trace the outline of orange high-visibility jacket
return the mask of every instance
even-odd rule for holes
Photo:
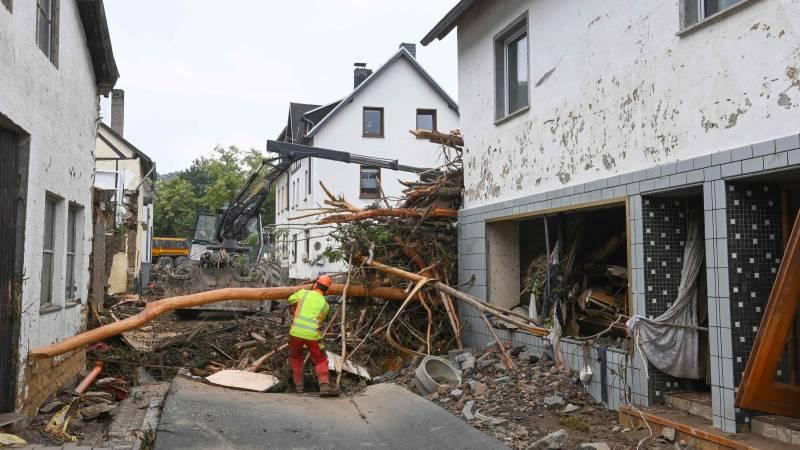
[[[315,290],[301,289],[288,298],[289,305],[296,305],[292,325],[289,332],[290,335],[299,338],[309,340],[321,340],[320,326],[325,319],[329,310],[329,306],[324,296]]]

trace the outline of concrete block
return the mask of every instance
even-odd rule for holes
[[[720,165],[730,163],[732,159],[732,154],[728,151],[724,151],[715,153],[711,154],[712,161],[712,165]]]
[[[638,182],[633,182],[626,184],[626,191],[627,195],[635,195],[640,193],[640,187]]]
[[[715,237],[720,238],[727,238],[727,233],[726,210],[722,209],[714,209],[715,233]]]
[[[683,186],[687,184],[687,177],[686,173],[678,173],[669,176],[669,183],[670,187],[679,187]]]
[[[703,207],[704,211],[707,211],[713,209],[713,192],[712,183],[703,183]]]
[[[654,180],[654,188],[655,190],[659,190],[666,189],[670,187],[669,182],[669,176],[663,176]]]
[[[640,192],[645,193],[645,192],[649,192],[654,190],[655,182],[653,179],[646,179],[648,180],[641,181],[640,184]]]
[[[574,194],[580,194],[584,192],[585,192],[585,184],[580,184],[573,187],[574,191]]]
[[[753,157],[752,146],[748,145],[748,146],[739,147],[731,150],[730,151],[732,161],[737,161],[751,158]]]
[[[623,198],[627,196],[628,194],[626,185],[619,185],[615,187],[614,188],[614,197],[617,198]]]
[[[676,173],[677,171],[677,163],[668,163],[660,166],[661,168],[661,175],[664,176],[672,175]]]
[[[634,244],[634,259],[633,261],[634,267],[640,268],[644,268],[644,246],[642,243]],[[643,288],[642,290],[638,292],[643,292]]]
[[[711,267],[706,269],[707,275],[707,290],[708,296],[712,297],[716,297],[718,295],[717,291],[716,268]]]
[[[710,355],[712,355],[712,361],[716,355],[716,357],[720,356],[721,350],[719,342],[720,341],[719,334],[719,327],[713,326],[715,327],[709,326],[709,347]]]
[[[705,252],[707,263],[711,262],[715,262],[716,251],[715,250],[715,239],[711,238],[707,238],[704,243],[705,245]]]
[[[703,169],[704,173],[704,180],[709,181],[717,180],[721,178],[721,167],[717,165],[718,166],[713,166]]]
[[[776,152],[776,144],[774,140],[770,140],[764,142],[753,145],[753,155],[754,157],[766,155],[771,154]]]
[[[712,399],[712,414],[714,418],[722,415],[721,407],[722,401],[722,396],[721,391],[718,385],[712,385],[711,395]],[[712,360],[712,366],[716,366],[715,365]]]
[[[603,199],[602,195],[602,191],[598,190],[595,190],[590,193],[590,201],[594,202],[595,201],[599,201]]]
[[[729,419],[735,419],[735,404],[734,406],[735,394],[733,388],[729,388],[726,386],[722,391],[722,398],[723,416],[726,420]],[[735,427],[735,421],[734,423],[734,429]]]
[[[732,339],[731,335],[730,328],[724,328],[720,327],[720,344],[721,356],[725,358],[732,358]],[[732,377],[730,387],[732,387]],[[720,310],[721,315],[723,310]],[[725,376],[723,373],[723,377]]]
[[[764,170],[773,170],[785,167],[788,165],[788,157],[787,153],[777,153],[779,154],[768,155],[763,157],[764,161]]]
[[[633,182],[633,178],[631,173],[627,173],[619,175],[619,184],[623,185],[628,184]]]
[[[712,239],[715,233],[714,212],[713,210],[704,211],[704,229],[705,239]],[[708,254],[713,255],[714,254]]]
[[[741,173],[750,173],[762,171],[764,170],[764,157],[757,157],[755,158],[748,159],[741,162]]]
[[[717,306],[718,314],[717,318],[720,326],[723,330],[727,331],[732,325],[731,320],[731,299],[724,297],[719,297],[717,300]]]
[[[719,326],[719,315],[718,310],[715,304],[712,304],[712,298],[713,297],[708,297],[708,327],[714,327]],[[709,295],[710,296],[710,292]]]
[[[693,170],[686,173],[686,184],[696,184],[704,182],[704,173],[702,169],[696,169],[698,170]]]
[[[776,148],[776,152],[782,152],[794,149],[800,149],[800,135],[796,134],[780,138],[775,140]]]
[[[717,210],[726,208],[726,184],[724,180],[717,180],[713,182],[714,198],[714,209]]]
[[[715,239],[716,257],[716,267],[723,268],[728,268],[728,243],[727,239]]]
[[[698,157],[692,159],[693,163],[693,169],[702,169],[711,165],[712,161],[711,155],[706,155]]]
[[[661,166],[654,166],[656,167],[649,168],[647,169],[646,174],[646,179],[650,179],[657,178],[661,176]]]
[[[677,173],[686,172],[690,171],[694,169],[694,162],[691,158],[687,160],[682,160],[677,162],[676,165],[676,169]]]
[[[800,165],[800,149],[796,150],[793,150],[789,152],[788,153],[788,163],[791,165]]]
[[[647,169],[643,169],[631,173],[632,182],[637,182],[642,181],[648,178],[647,173]]]
[[[605,200],[614,198],[614,188],[605,188],[601,190],[602,194],[602,199]]]
[[[722,165],[721,170],[722,177],[725,178],[734,176],[741,175],[742,171],[742,166],[741,162],[737,161],[738,162],[734,162]]]
[[[613,176],[606,179],[607,183],[606,184],[607,187],[614,187],[619,185],[620,183],[618,174],[617,176]]]

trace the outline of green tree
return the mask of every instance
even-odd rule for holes
[[[160,179],[157,185],[157,200],[155,204],[155,230],[157,236],[174,236],[191,238],[198,212],[216,213],[219,208],[226,207],[243,186],[250,174],[259,168],[263,159],[263,154],[254,148],[244,152],[235,146],[223,147],[217,146],[210,157],[201,157],[194,160],[189,168],[179,172],[170,173],[169,179]],[[274,190],[272,190],[262,206],[262,222],[266,224],[274,222]]]

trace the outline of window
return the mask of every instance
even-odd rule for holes
[[[365,107],[363,110],[363,130],[362,137],[384,137],[384,112],[383,108]]]
[[[66,267],[65,299],[70,300],[77,300],[78,280],[76,262],[78,239],[81,229],[81,225],[79,220],[80,216],[80,208],[76,205],[70,205],[68,210],[67,223]]]
[[[311,257],[311,250],[310,241],[311,237],[309,228],[304,231],[305,237],[304,235],[305,241],[305,252],[306,258],[310,263]]]
[[[290,194],[289,185],[289,179],[287,176],[287,182],[285,186],[285,195],[284,200],[285,198],[284,210],[288,212],[290,204],[290,200],[289,196]]]
[[[720,13],[738,4],[745,2],[747,0],[681,0],[682,6],[682,27],[685,28],[704,21],[719,13]]]
[[[435,109],[417,109],[416,116],[416,129],[420,130],[424,130],[437,131],[437,117]]]
[[[360,198],[379,198],[380,194],[379,188],[380,172],[380,168],[365,166],[361,166],[360,171]]]
[[[55,259],[54,256],[55,251],[57,207],[59,200],[48,195],[45,200],[44,231],[42,257],[41,290],[40,302],[41,306],[51,306],[53,303],[53,280]]]
[[[291,256],[292,258],[292,262],[295,263],[297,262],[297,257],[298,247],[297,234],[293,234],[292,239],[292,252]]]
[[[310,195],[312,194],[312,186],[311,167],[311,163],[312,159],[308,157],[308,179],[307,190],[307,194]]]
[[[59,0],[37,0],[37,14],[36,35],[37,45],[51,61],[52,63],[57,65],[58,33],[58,22]]]
[[[495,83],[496,119],[501,119],[517,112],[529,106],[529,56],[527,14],[526,13],[495,38]]]

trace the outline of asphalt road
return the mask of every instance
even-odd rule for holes
[[[389,449],[506,449],[501,442],[474,429],[464,422],[438,406],[398,386],[391,384],[374,385],[352,397],[320,398],[312,394],[270,394],[239,391],[212,386],[176,377],[168,394],[158,429],[155,449],[348,449],[366,447]]]

